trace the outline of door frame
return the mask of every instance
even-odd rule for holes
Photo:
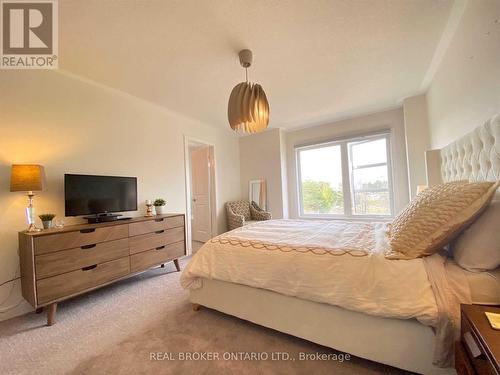
[[[185,178],[186,206],[186,247],[188,255],[192,254],[192,243],[191,202],[192,198],[191,193],[191,164],[189,148],[190,144],[202,144],[210,147],[210,152],[209,181],[209,185],[210,192],[209,197],[210,223],[210,232],[212,237],[217,236],[217,200],[216,177],[216,152],[214,144],[188,135],[184,135],[184,146]]]

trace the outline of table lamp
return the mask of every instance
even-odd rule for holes
[[[426,185],[417,185],[417,189],[416,191],[417,195],[424,191],[424,190],[428,188],[428,186]]]
[[[35,212],[33,204],[34,191],[41,191],[44,189],[45,181],[45,176],[44,167],[40,165],[26,164],[16,164],[12,166],[11,171],[10,192],[16,192],[20,191],[27,192],[28,198],[28,206],[26,209],[26,213],[28,224],[27,232],[38,232],[42,230],[35,226]]]

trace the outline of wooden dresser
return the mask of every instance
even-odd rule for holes
[[[37,309],[47,306],[47,324],[52,325],[55,321],[55,315],[58,302],[131,276],[173,260],[178,271],[180,271],[178,259],[186,254],[185,239],[185,218],[183,214],[168,214],[149,217],[143,217],[104,223],[67,226],[62,229],[53,229],[35,233],[19,232],[19,241],[22,289],[23,297]]]
[[[477,305],[461,305],[461,335],[460,340],[455,343],[455,367],[458,375],[500,375],[500,331],[492,328],[484,313],[489,312],[500,313],[500,307]]]

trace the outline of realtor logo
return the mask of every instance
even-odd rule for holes
[[[0,68],[5,69],[56,69],[58,65],[58,23],[57,0],[0,0],[1,41]]]

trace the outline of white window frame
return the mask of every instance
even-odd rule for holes
[[[384,130],[379,132],[366,134],[352,137],[347,137],[319,143],[297,146],[295,148],[296,174],[297,200],[298,214],[299,218],[310,219],[344,219],[367,220],[386,220],[392,218],[394,214],[394,201],[393,176],[391,150],[391,134],[390,130]],[[386,138],[386,143],[388,178],[388,187],[390,206],[390,214],[382,215],[370,215],[354,214],[352,209],[353,193],[351,189],[352,184],[351,161],[348,148],[348,143],[355,142],[376,140],[377,139]],[[344,201],[344,214],[305,214],[303,208],[301,175],[300,152],[306,150],[333,146],[340,145],[341,153],[342,182]]]

